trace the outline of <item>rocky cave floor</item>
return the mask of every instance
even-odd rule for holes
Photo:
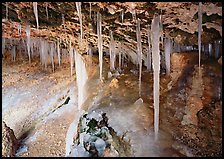
[[[173,53],[171,56],[171,75],[167,76],[162,72],[160,79],[160,115],[159,136],[157,141],[154,140],[153,117],[153,74],[143,69],[141,99],[139,99],[138,90],[138,71],[136,67],[126,61],[127,65],[118,77],[107,78],[109,58],[104,58],[104,80],[101,84],[96,80],[99,76],[96,57],[95,56],[91,62],[86,54],[85,56],[88,72],[90,78],[88,86],[88,97],[82,108],[88,112],[106,112],[108,119],[108,123],[114,130],[120,138],[130,145],[130,149],[129,153],[120,153],[119,156],[218,156],[222,156],[222,87],[221,89],[222,81],[221,66],[213,59],[208,59],[203,55],[202,63],[200,73],[198,69],[198,54],[195,52],[187,53]],[[53,74],[50,65],[46,71],[43,66],[39,63],[39,59],[34,59],[30,65],[27,59],[20,59],[12,63],[10,58],[3,59],[2,72],[2,95],[3,103],[2,110],[3,120],[14,132],[16,137],[20,142],[20,148],[17,152],[17,156],[65,156],[65,139],[68,128],[77,115],[77,89],[74,73],[72,79],[70,76],[70,65],[64,63],[61,67],[57,67]]]

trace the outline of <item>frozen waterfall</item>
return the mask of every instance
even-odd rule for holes
[[[155,14],[152,21],[151,26],[151,30],[152,50],[152,54],[153,70],[153,74],[154,80],[153,78],[154,83],[153,87],[154,107],[154,124],[155,138],[157,141],[158,136],[159,124],[159,94],[160,96],[159,90],[160,86],[159,85],[160,63],[160,52],[159,47],[160,29],[160,19],[159,15]]]

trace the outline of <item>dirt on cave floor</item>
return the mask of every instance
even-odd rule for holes
[[[162,74],[160,78],[160,89],[161,93],[160,98],[161,105],[160,114],[160,138],[157,146],[152,147],[154,142],[151,142],[153,135],[153,118],[152,114],[153,110],[153,87],[152,74],[143,70],[142,83],[142,98],[144,103],[144,107],[136,107],[134,112],[132,106],[128,108],[120,105],[129,105],[134,103],[138,98],[138,70],[130,65],[124,71],[118,79],[119,88],[111,88],[106,84],[110,84],[111,79],[106,78],[102,88],[106,88],[101,95],[89,110],[101,110],[108,113],[109,121],[114,128],[118,132],[127,134],[127,138],[132,138],[131,143],[136,156],[193,156],[197,154],[194,149],[203,151],[197,155],[203,155],[204,149],[211,144],[202,140],[196,140],[194,136],[190,135],[190,132],[202,133],[203,139],[207,139],[212,142],[220,140],[220,134],[215,131],[216,134],[209,138],[207,129],[211,128],[200,120],[198,126],[192,126],[192,124],[181,124],[186,113],[185,110],[187,106],[186,101],[190,97],[186,94],[195,94],[191,92],[195,88],[192,81],[197,75],[197,67],[195,66],[198,59],[196,54],[183,53],[184,60],[179,62],[186,62],[180,69],[181,74],[173,75],[178,77],[176,82],[172,83],[172,87],[168,89],[171,78]],[[15,63],[8,59],[3,62],[2,80],[3,114],[3,119],[9,127],[13,129],[17,138],[23,139],[21,152],[28,147],[27,151],[17,156],[65,156],[65,139],[68,128],[77,112],[77,90],[75,82],[75,74],[72,81],[70,77],[70,64],[64,64],[53,73],[49,65],[47,72],[36,58],[30,65],[27,60],[21,60]],[[221,67],[213,60],[208,60],[208,62],[202,64],[202,78],[204,82],[202,104],[209,109],[209,105],[216,99],[216,107],[212,111],[216,113],[213,118],[202,111],[206,116],[208,121],[218,120],[218,124],[213,126],[216,130],[220,130],[222,124],[220,120],[220,95],[218,91],[220,89],[221,71]],[[134,117],[132,125],[125,117],[128,112]],[[57,109],[69,96],[70,102]],[[96,98],[90,98],[85,103],[86,107],[90,107],[90,102]],[[188,133],[188,137],[184,133],[185,128]],[[207,134],[202,131],[201,124]],[[100,93],[96,93],[95,97],[100,96]],[[104,105],[114,106],[113,109]],[[195,112],[189,106],[189,111]],[[138,131],[128,131],[133,128]],[[192,144],[185,142],[190,140]],[[108,74],[104,72],[104,77]],[[186,138],[181,138],[184,134]],[[92,87],[90,91],[95,90]],[[196,113],[202,110],[200,108]],[[132,69],[132,73],[128,72]],[[191,117],[197,121],[192,115]],[[216,139],[212,138],[216,135]],[[198,146],[195,149],[194,145]],[[210,148],[215,150],[215,147]]]

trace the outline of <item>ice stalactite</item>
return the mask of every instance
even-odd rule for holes
[[[166,74],[169,75],[170,73],[170,61],[171,47],[171,42],[170,38],[166,37],[168,38],[165,38],[165,47],[164,45],[165,49],[164,47],[165,51],[165,55],[166,69]]]
[[[162,46],[162,49],[164,45],[163,42],[164,37],[163,34],[163,28],[162,19],[162,15],[160,13],[160,35],[161,33],[160,38]],[[162,11],[161,10],[161,12],[162,12]]]
[[[141,36],[140,25],[140,21],[141,20],[137,19],[136,28],[137,44],[137,52],[138,56],[139,70],[139,95],[141,98],[141,82],[142,66],[142,51]]]
[[[51,43],[50,46],[50,54],[52,66],[52,70],[54,73],[54,55],[55,49],[54,51],[55,46],[54,48],[54,43]]]
[[[62,24],[65,24],[65,21],[64,14],[62,14]]]
[[[75,50],[71,47],[70,48],[69,54],[70,56],[70,72],[72,74],[70,74],[72,78],[73,70],[73,61],[74,63],[73,56],[73,50]],[[71,45],[71,41],[70,40],[70,45]]]
[[[123,26],[124,14],[124,10],[122,10],[121,13],[121,20]]]
[[[102,18],[100,13],[98,11],[97,13],[97,27],[98,43],[99,58],[100,72],[100,79],[102,82],[102,72],[103,56],[103,48],[102,33]]]
[[[80,110],[82,105],[84,102],[86,98],[86,94],[85,85],[88,78],[88,77],[85,64],[83,60],[81,55],[74,49],[75,61],[76,76],[76,80],[78,89],[78,110]]]
[[[30,41],[30,48],[31,54],[31,58],[33,58],[34,50],[34,40],[32,38]]]
[[[58,57],[58,61],[59,67],[61,65],[61,61],[60,50],[60,42],[61,41],[57,40],[57,51]]]
[[[45,7],[47,19],[48,21],[48,5],[46,1],[46,6]]]
[[[120,42],[119,49],[119,71],[121,71],[121,57],[122,51],[121,44]]]
[[[39,27],[38,14],[37,6],[37,2],[33,2],[33,7],[36,21],[37,25],[37,30]]]
[[[82,24],[82,19],[81,6],[81,2],[76,2],[76,6],[79,18],[80,24],[81,40],[81,44],[82,44],[83,35]],[[79,46],[82,48],[81,45]]]
[[[6,20],[8,20],[8,2],[5,3],[6,9]]]
[[[220,44],[219,46],[219,41],[215,41],[214,43],[215,51],[215,58],[217,59],[219,55],[219,50]]]
[[[90,20],[91,18],[91,2],[89,2],[90,6]]]
[[[12,47],[12,61],[15,62],[16,54],[16,46],[14,44]]]
[[[5,47],[5,39],[6,38],[2,37],[2,55],[4,55]]]
[[[151,65],[152,65],[151,62],[152,64],[151,60],[152,62],[151,57],[151,31],[150,26],[149,24],[147,32],[148,40],[148,47],[147,58],[146,62],[147,61],[146,67],[147,65],[147,70],[151,71],[152,70]]]
[[[160,33],[160,29],[159,22],[160,24],[160,19],[159,15],[155,14],[152,21],[151,25],[151,29],[152,51],[152,56],[153,70],[153,74],[154,80],[153,78],[154,84],[153,88],[154,106],[154,125],[155,137],[156,141],[158,137],[159,123],[159,94],[160,96],[159,90],[160,86],[159,85],[160,63],[160,56],[159,43]]]
[[[30,26],[28,25],[26,29],[27,43],[27,50],[29,59],[29,63],[31,63],[31,59],[30,50]]]
[[[199,58],[199,70],[200,68],[201,54],[201,40],[202,26],[202,4],[203,3],[199,2],[198,15],[198,44]]]
[[[115,63],[116,59],[115,56],[116,58],[115,49],[115,44],[113,36],[113,33],[111,29],[110,31],[110,43],[109,47],[110,57],[110,70],[113,71],[115,70]]]
[[[209,55],[211,58],[212,54],[212,45],[213,44],[209,43]]]
[[[18,35],[22,36],[21,35],[22,29],[21,27],[21,24],[19,23],[17,27],[18,29]]]

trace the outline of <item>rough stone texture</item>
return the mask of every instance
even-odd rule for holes
[[[18,143],[13,131],[13,130],[8,127],[4,121],[2,123],[2,157],[14,157],[17,149]]]

